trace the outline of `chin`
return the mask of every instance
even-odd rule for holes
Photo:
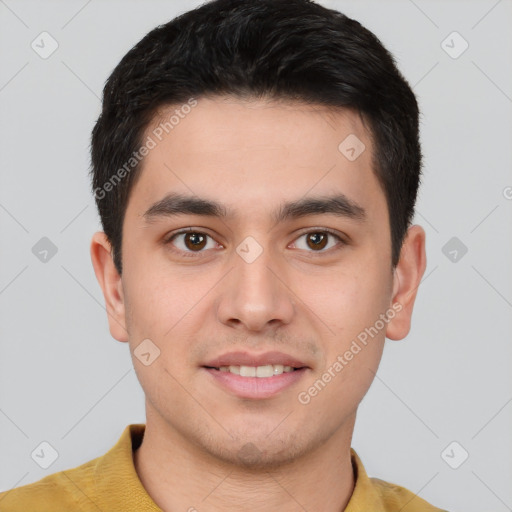
[[[201,441],[204,451],[208,452],[214,457],[228,464],[255,470],[268,470],[272,468],[280,467],[293,462],[314,448],[317,443],[300,438],[288,431],[281,430],[278,434],[275,423],[272,427],[264,430],[250,431],[245,427],[243,431],[236,433],[230,428],[231,437],[215,440],[210,437]],[[220,444],[225,441],[224,445]]]

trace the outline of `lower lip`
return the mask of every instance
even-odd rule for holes
[[[215,380],[223,388],[241,398],[258,399],[262,399],[269,398],[298,382],[305,374],[307,368],[303,368],[290,372],[263,378],[257,377],[244,377],[228,372],[222,372],[219,370],[203,367]]]

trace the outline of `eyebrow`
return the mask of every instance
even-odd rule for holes
[[[276,211],[271,216],[275,224],[288,220],[296,219],[312,215],[330,214],[363,222],[367,219],[367,213],[364,208],[341,193],[333,195],[309,197],[285,203]],[[236,212],[231,212],[222,204],[213,200],[175,193],[170,193],[149,207],[143,217],[148,224],[160,218],[166,218],[186,214],[221,218],[236,217]]]

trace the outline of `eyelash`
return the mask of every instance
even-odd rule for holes
[[[192,233],[204,235],[212,239],[214,238],[202,231],[191,228],[187,228],[170,234],[164,241],[164,245],[171,245],[171,251],[187,257],[200,257],[201,253],[205,252],[204,250],[198,251],[185,251],[177,249],[173,246],[172,241],[178,236],[182,234]],[[348,243],[338,234],[334,231],[328,228],[317,228],[300,233],[294,241],[297,240],[303,236],[314,233],[326,233],[332,236],[338,240],[339,244],[327,250],[312,251],[306,251],[315,255],[315,253],[319,255],[325,254],[329,252],[341,249],[341,248]]]

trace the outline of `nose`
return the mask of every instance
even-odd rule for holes
[[[260,332],[290,323],[295,311],[293,297],[293,293],[290,289],[284,272],[271,256],[270,251],[264,250],[254,261],[246,260],[237,253],[232,254],[234,267],[228,275],[222,289],[217,312],[220,321],[228,326],[253,332]]]

